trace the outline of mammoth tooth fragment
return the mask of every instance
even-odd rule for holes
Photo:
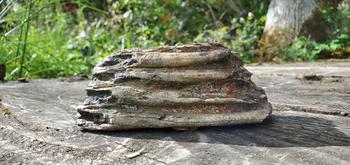
[[[263,121],[271,112],[271,105],[268,101],[265,92],[251,81],[251,74],[243,66],[243,62],[239,55],[233,53],[227,48],[219,44],[194,44],[196,45],[168,46],[142,50],[138,49],[124,50],[107,57],[94,67],[92,80],[88,85],[86,98],[83,105],[78,108],[77,122],[82,129],[91,130],[117,130],[143,128],[163,128],[167,127],[189,129],[197,127],[241,124],[258,123]]]

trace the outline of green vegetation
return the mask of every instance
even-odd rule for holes
[[[282,60],[287,61],[309,61],[314,60],[317,58],[328,58],[332,57],[337,58],[344,58],[349,57],[350,51],[350,4],[350,0],[345,0],[343,4],[338,7],[337,9],[332,6],[325,6],[321,11],[321,15],[329,27],[332,32],[329,40],[322,42],[316,42],[309,39],[305,37],[296,38],[290,48],[284,50],[281,56]]]
[[[161,45],[173,45],[197,42],[219,42],[240,53],[247,63],[256,61],[258,57],[258,42],[263,31],[269,1],[245,1],[241,0],[233,2],[229,0],[208,0],[204,1],[186,0],[156,0],[152,1],[134,0],[119,0],[114,2],[93,0],[52,0],[48,1],[34,0],[23,1],[19,0],[7,0],[7,3],[0,4],[0,63],[7,64],[7,79],[16,79],[20,77],[35,78],[48,78],[77,75],[88,75],[97,61],[117,50],[136,47],[146,48]],[[323,11],[324,19],[334,25],[335,33],[333,39],[323,43],[317,43],[304,37],[298,38],[289,49],[285,50],[285,54],[281,55],[281,60],[288,61],[313,60],[322,52],[326,51],[332,53],[349,45],[349,30],[342,20],[349,15],[349,7],[338,11],[327,6]],[[336,14],[337,19],[332,19],[332,14]]]
[[[228,47],[235,52],[239,52],[247,63],[252,62],[253,60],[258,58],[258,46],[259,40],[264,28],[264,24],[266,19],[265,16],[257,17],[251,12],[249,12],[246,18],[240,18],[232,20],[230,25],[226,26],[222,26],[221,28],[214,30],[210,29],[205,31],[197,36],[193,41],[200,42],[208,42],[208,39],[221,43]]]
[[[326,58],[330,56],[332,56],[337,57],[337,56],[341,57],[346,56],[342,54],[346,51],[341,49],[344,49],[350,45],[350,35],[348,34],[340,34],[340,35],[333,39],[325,42],[319,43],[311,40],[305,37],[302,37],[296,38],[290,48],[283,50],[283,53],[281,57],[284,61],[310,61],[314,60],[319,57],[320,58]],[[326,54],[326,57],[321,57],[321,55],[323,55]]]

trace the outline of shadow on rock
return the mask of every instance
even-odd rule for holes
[[[346,135],[338,130],[332,121],[321,118],[313,117],[289,116],[272,115],[272,116],[266,119],[262,124],[231,126],[211,127],[199,128],[198,130],[187,132],[179,132],[172,129],[141,129],[125,131],[107,132],[88,131],[87,133],[100,134],[107,135],[112,137],[127,137],[140,140],[144,139],[153,140],[171,140],[179,142],[200,143],[233,145],[267,147],[308,147],[331,146],[350,146],[350,138]]]

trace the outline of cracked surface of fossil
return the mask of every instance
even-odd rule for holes
[[[88,85],[86,98],[83,105],[78,108],[77,123],[82,129],[93,130],[116,130],[142,128],[162,128],[169,127],[177,129],[190,129],[194,127],[260,123],[271,113],[271,105],[268,101],[265,92],[251,81],[251,73],[244,68],[242,59],[227,48],[218,44],[194,44],[196,45],[169,46],[140,50],[141,49],[124,50],[107,57],[94,67],[92,80]]]

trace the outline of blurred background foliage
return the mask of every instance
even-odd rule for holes
[[[258,42],[263,31],[269,0],[200,0],[108,0],[104,1],[100,0],[0,0],[0,64],[7,64],[7,79],[16,79],[20,77],[35,78],[48,78],[78,75],[89,75],[94,65],[104,57],[118,50],[128,48],[144,48],[162,45],[176,45],[197,42],[220,42],[234,51],[239,52],[247,63],[254,62],[258,59]],[[322,10],[322,17],[332,26],[333,36],[329,41],[318,43],[305,37],[296,38],[292,46],[284,51],[285,53],[279,57],[279,61],[291,61],[314,60],[321,54],[334,55],[338,50],[346,48],[349,43],[349,30],[350,24],[345,20],[349,20],[349,3],[345,2],[343,6],[336,7],[326,6]]]

